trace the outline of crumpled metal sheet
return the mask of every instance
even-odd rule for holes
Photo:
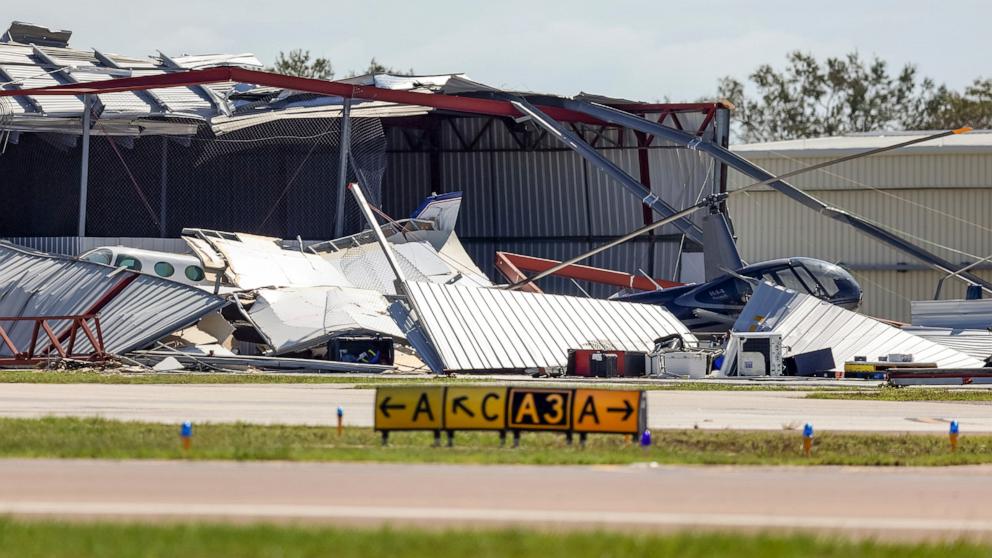
[[[864,315],[844,309],[814,297],[761,282],[731,330],[738,332],[777,332],[782,334],[783,357],[826,348],[831,348],[835,361],[835,370],[843,370],[845,362],[854,360],[854,356],[865,356],[872,360],[887,354],[912,354],[915,362],[935,363],[942,368],[980,368],[983,362],[966,354],[922,338]],[[732,338],[727,349],[728,356],[736,354],[736,341]],[[733,365],[732,358],[727,357],[721,371],[730,370]]]
[[[194,287],[139,273],[118,270],[110,266],[32,251],[6,242],[0,242],[0,317],[76,315],[95,312],[99,315],[106,352],[121,353],[146,347],[172,332],[195,323],[203,316],[224,306],[227,300]],[[3,322],[5,328],[17,347],[26,347],[30,340],[33,322]],[[82,350],[90,350],[88,343],[84,338],[76,342]],[[53,323],[56,333],[67,327],[68,323]],[[0,354],[10,356],[9,348],[0,345]]]
[[[443,371],[474,370],[515,370],[531,368],[557,368],[567,366],[568,349],[647,351],[653,350],[655,339],[674,333],[680,334],[688,343],[697,341],[685,325],[661,306],[486,288],[476,288],[421,282],[407,282],[405,286],[419,324],[431,347],[417,347],[414,337],[409,337],[419,352],[436,351]]]
[[[368,290],[333,286],[319,287],[268,289],[258,289],[256,301],[247,315],[272,348],[271,354],[278,355],[318,346],[334,336],[375,333],[398,339],[404,339],[404,334],[389,315],[389,302],[381,294]]]

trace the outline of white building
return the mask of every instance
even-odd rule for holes
[[[992,255],[992,131],[979,131],[928,142],[798,176],[789,182],[830,204],[874,221],[950,261],[970,263]],[[786,256],[808,256],[841,263],[851,270],[865,288],[863,311],[871,315],[909,322],[911,300],[932,299],[943,274],[843,224],[820,215],[765,187],[732,197],[729,203],[742,254],[749,263]],[[838,157],[904,141],[922,133],[899,132],[735,145],[732,150],[775,175]],[[955,279],[945,281],[940,298],[964,298],[964,284]],[[747,177],[731,171],[728,188],[732,190],[754,182]],[[976,266],[978,275],[992,280],[992,263]]]

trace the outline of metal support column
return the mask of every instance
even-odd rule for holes
[[[168,138],[163,135],[162,140],[161,169],[160,172],[160,213],[159,217],[160,233],[160,238],[165,238],[167,233],[166,227],[167,213],[167,195],[168,173]]]
[[[339,169],[337,199],[334,233],[334,238],[340,238],[344,236],[344,227],[346,194],[351,133],[350,124],[351,98],[344,98],[342,116],[339,145]]]
[[[88,94],[84,96],[84,103],[82,119],[82,148],[80,172],[80,194],[78,218],[78,237],[86,237],[86,220],[88,189],[88,177],[89,155],[90,133],[92,114],[92,96]]]

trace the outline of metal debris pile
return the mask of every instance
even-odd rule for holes
[[[357,185],[350,186],[372,229],[344,238],[315,243],[204,229],[184,229],[183,239],[202,266],[204,278],[196,284],[183,284],[126,268],[28,250],[0,242],[0,365],[19,366],[58,362],[106,363],[113,356],[157,370],[291,370],[317,372],[383,372],[387,371],[571,373],[592,376],[743,377],[794,376],[883,379],[913,383],[955,381],[964,374],[974,382],[992,381],[992,372],[985,368],[988,330],[962,329],[934,308],[915,326],[902,329],[803,293],[759,280],[724,341],[707,343],[662,305],[555,295],[496,286],[466,254],[453,230],[461,200],[459,193],[428,197],[410,219],[379,224]],[[985,319],[957,309],[952,314],[972,321]],[[948,370],[966,371],[948,380]]]

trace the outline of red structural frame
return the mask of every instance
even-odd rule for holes
[[[221,66],[212,68],[146,76],[50,86],[41,88],[0,90],[0,96],[36,96],[101,94],[117,92],[147,90],[159,88],[190,86],[227,82],[247,83],[310,93],[418,106],[474,114],[484,114],[516,118],[523,115],[507,101],[463,96],[384,89],[375,87],[291,76],[230,66]],[[670,115],[676,128],[683,129],[676,112],[703,112],[707,114],[699,133],[706,127],[718,108],[728,108],[725,103],[684,103],[680,104],[624,103],[612,105],[619,109],[642,114],[660,112],[662,121]],[[604,123],[585,114],[555,107],[538,105],[542,111],[559,121],[598,124]]]
[[[107,356],[105,350],[99,318],[96,314],[83,314],[77,315],[30,317],[0,317],[0,340],[11,351],[11,356],[0,358],[0,366],[13,365],[35,364],[49,360],[53,351],[61,358],[67,358],[97,362],[106,360]],[[24,348],[17,347],[8,334],[4,324],[10,322],[34,322],[30,343]],[[90,343],[91,350],[84,353],[76,353],[76,342],[81,332]],[[70,321],[68,330],[61,335],[56,334],[50,322]],[[40,337],[43,333],[47,340]]]
[[[680,286],[684,284],[661,279],[650,279],[646,277],[602,268],[573,264],[551,274],[557,276],[626,288],[630,288],[647,291],[655,290],[659,287],[666,288]],[[507,279],[513,282],[518,282],[527,278],[523,271],[542,272],[560,263],[560,261],[498,251],[496,255],[495,266]],[[531,292],[542,292],[533,282],[522,288]]]

